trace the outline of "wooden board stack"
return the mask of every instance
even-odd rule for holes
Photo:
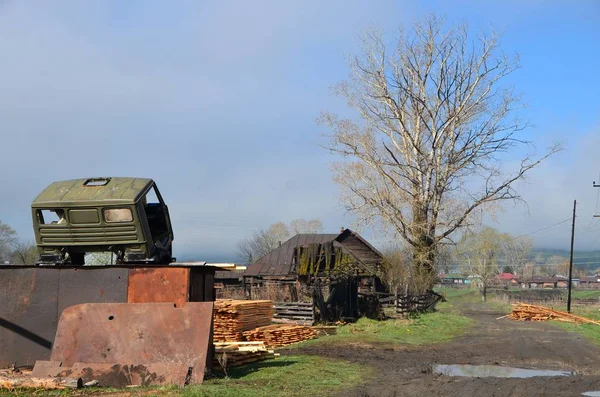
[[[583,317],[578,316],[565,312],[555,310],[542,306],[520,303],[515,303],[513,307],[511,314],[502,317],[508,317],[514,320],[523,321],[531,320],[532,321],[541,321],[552,320],[552,319],[565,322],[577,323],[581,324],[583,323],[600,325],[600,322]]]
[[[244,337],[249,341],[264,341],[265,345],[272,347],[277,347],[284,346],[303,341],[316,338],[318,333],[313,329],[309,327],[298,325],[272,325],[257,328],[243,333]]]
[[[227,368],[244,365],[250,363],[272,358],[275,356],[274,351],[267,348],[263,342],[253,341],[255,342],[218,342],[214,343],[215,349],[215,358],[213,362],[213,368]]]
[[[271,324],[274,309],[272,301],[266,300],[215,300],[213,334],[213,340],[217,342],[225,342],[244,341],[242,332],[259,327]]]

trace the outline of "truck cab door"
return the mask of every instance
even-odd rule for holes
[[[149,254],[154,258],[155,262],[162,263],[170,263],[172,259],[172,242],[174,237],[171,224],[168,208],[161,196],[159,191],[154,183],[144,196],[143,203],[144,212],[147,219],[150,232],[150,238],[153,244],[152,252]]]

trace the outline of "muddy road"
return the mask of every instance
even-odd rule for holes
[[[600,390],[600,349],[577,334],[567,332],[553,324],[545,322],[517,322],[506,319],[495,320],[503,314],[482,304],[463,304],[459,308],[463,314],[473,319],[475,323],[468,334],[449,343],[428,346],[350,345],[342,349],[338,347],[325,345],[311,346],[302,349],[305,353],[342,359],[368,365],[375,369],[375,375],[370,381],[356,389],[344,393],[344,397],[357,396],[560,396],[577,396],[584,392]],[[545,370],[575,371],[577,375],[562,377],[504,378],[483,377],[479,378],[453,377],[431,373],[429,369],[431,364],[461,364],[496,365]]]

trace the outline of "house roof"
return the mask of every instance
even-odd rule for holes
[[[562,280],[553,277],[541,276],[535,276],[529,279],[523,280],[524,283],[554,283]]]
[[[242,270],[219,270],[215,272],[215,280],[239,280],[242,278],[244,271]]]
[[[464,274],[455,273],[452,273],[448,274],[443,274],[439,276],[442,279],[465,279],[468,277]]]
[[[502,280],[509,280],[516,279],[517,277],[517,276],[511,273],[500,273],[499,275],[498,273],[498,278]]]
[[[583,276],[585,277],[581,277],[580,280],[582,282],[591,282],[595,283],[600,282],[600,276]]]
[[[348,253],[352,255],[359,261],[366,265],[380,263],[382,260],[382,254],[372,246],[358,234],[346,228],[341,234],[297,234],[272,251],[249,266],[244,273],[244,276],[286,276],[294,273],[294,248],[314,244],[321,244],[333,241],[335,245],[342,247]]]

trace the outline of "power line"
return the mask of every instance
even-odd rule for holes
[[[532,232],[509,239],[512,240],[524,237],[538,233],[542,231],[547,230],[551,228],[565,223],[572,220],[572,218],[568,218],[564,220],[554,224],[548,226],[538,230]]]

